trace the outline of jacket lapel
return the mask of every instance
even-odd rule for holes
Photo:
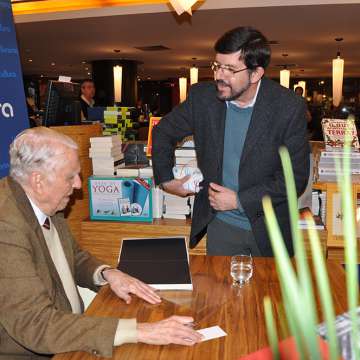
[[[241,168],[241,163],[245,161],[246,157],[251,153],[253,148],[256,144],[260,137],[265,134],[267,129],[270,125],[269,119],[270,115],[270,111],[271,97],[268,92],[267,89],[268,80],[264,77],[261,82],[260,87],[256,101],[254,107],[251,119],[247,133],[241,158],[240,166]]]
[[[15,181],[12,178],[8,177],[8,183],[16,201],[17,206],[20,211],[23,215],[25,220],[34,231],[38,239],[41,248],[44,254],[49,270],[51,276],[55,282],[58,288],[60,288],[63,292],[65,294],[62,283],[59,276],[54,264],[51,258],[43,233],[32,207],[24,191],[20,185]]]
[[[217,165],[219,180],[220,182],[222,178],[223,150],[224,150],[224,133],[225,129],[226,109],[226,102],[216,99],[210,107],[210,115],[209,113],[211,132],[213,137],[213,141],[215,145],[214,151],[216,152]]]

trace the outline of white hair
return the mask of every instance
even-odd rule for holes
[[[44,127],[34,127],[36,128],[27,129],[19,133],[10,145],[9,156],[10,154],[10,176],[22,184],[27,184],[29,176],[33,171],[39,171],[46,174],[51,177],[54,171],[59,165],[64,163],[65,158],[58,156],[64,154],[66,148],[77,150],[78,146],[71,138],[57,131]]]

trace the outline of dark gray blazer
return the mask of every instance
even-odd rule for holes
[[[298,196],[305,190],[309,174],[309,147],[306,130],[305,103],[301,98],[270,79],[263,78],[259,90],[245,142],[239,168],[239,199],[250,221],[257,244],[263,256],[272,256],[272,251],[266,228],[261,199],[266,195],[270,195],[289,253],[293,254],[286,194],[283,174],[278,150],[281,145],[285,145],[290,151]],[[153,148],[152,153],[155,182],[158,184],[173,179],[172,170],[174,162],[174,150],[176,143],[186,136],[194,135],[198,164],[204,176],[203,189],[196,195],[190,239],[190,247],[194,248],[206,232],[207,226],[217,212],[210,207],[208,199],[208,186],[210,182],[222,183],[222,167],[226,110],[226,103],[217,99],[215,82],[205,82],[194,85],[190,90],[188,98],[162,119],[158,126],[153,129]]]

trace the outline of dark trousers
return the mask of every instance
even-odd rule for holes
[[[252,231],[245,230],[235,226],[226,223],[215,218],[208,224],[207,231],[207,255],[219,255],[230,256],[240,254],[247,254],[251,253],[252,256],[262,256],[253,235]]]

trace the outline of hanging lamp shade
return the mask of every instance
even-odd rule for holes
[[[290,82],[290,71],[288,69],[284,69],[280,71],[280,85],[285,86],[283,87],[289,88]]]
[[[117,65],[113,67],[114,88],[114,97],[115,103],[121,103],[122,95],[122,66]]]
[[[342,98],[343,76],[344,70],[344,60],[340,58],[340,52],[337,53],[337,58],[332,60],[332,69],[333,73],[332,77],[333,85],[333,104],[336,108],[337,107],[339,106]]]
[[[190,85],[192,85],[198,82],[198,68],[194,66],[193,65],[190,69]]]
[[[187,78],[185,77],[180,77],[179,80],[179,99],[180,103],[184,101],[186,99],[187,91]]]

